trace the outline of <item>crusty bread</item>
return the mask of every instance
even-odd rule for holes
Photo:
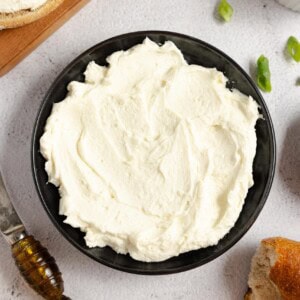
[[[64,0],[48,0],[45,4],[38,8],[34,10],[23,10],[18,12],[12,13],[0,13],[0,29],[11,28],[19,27],[30,23],[38,19],[47,15],[48,14],[60,5]]]
[[[294,241],[279,237],[264,239],[252,260],[251,269],[248,282],[249,289],[244,299],[247,300],[300,300],[300,242]]]

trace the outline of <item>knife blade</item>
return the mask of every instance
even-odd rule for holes
[[[3,234],[6,240],[11,244],[12,244],[22,238],[23,235],[25,235],[25,228],[21,220],[15,210],[10,200],[2,178],[1,171],[0,174],[0,230]]]

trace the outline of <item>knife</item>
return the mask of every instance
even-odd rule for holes
[[[16,212],[10,200],[7,192],[0,171],[0,230],[7,242],[11,245],[12,255],[21,274],[28,284],[41,296],[48,300],[52,300],[71,299],[63,295],[64,287],[61,273],[59,270],[54,258],[49,254],[48,250],[41,245],[33,236],[28,234],[22,222]]]

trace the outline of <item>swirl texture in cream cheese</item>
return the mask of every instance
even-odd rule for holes
[[[0,13],[13,13],[18,12],[22,10],[34,10],[38,8],[47,2],[47,0],[0,0]]]
[[[59,213],[67,217],[65,222],[84,231],[88,247],[109,246],[119,253],[128,253],[135,259],[148,262],[161,261],[188,251],[216,244],[234,225],[240,213],[249,188],[253,185],[252,166],[256,150],[255,124],[259,116],[257,102],[236,90],[231,91],[226,88],[226,77],[219,71],[187,63],[179,49],[170,41],[159,46],[147,38],[143,43],[125,51],[116,52],[107,58],[108,67],[100,66],[93,62],[89,63],[85,75],[85,82],[71,82],[68,86],[69,93],[63,101],[54,105],[40,142],[41,152],[47,161],[45,166],[50,182],[59,187],[61,199]]]

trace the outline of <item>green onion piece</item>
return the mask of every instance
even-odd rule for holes
[[[257,83],[260,89],[265,92],[271,92],[272,88],[271,81],[271,75],[269,67],[269,59],[262,55],[258,58],[257,63]]]
[[[296,62],[300,62],[300,44],[298,40],[294,36],[290,36],[287,42],[287,50],[290,55]]]
[[[230,21],[233,14],[233,9],[231,5],[226,1],[228,0],[222,0],[219,2],[218,11],[218,12],[221,17],[224,21],[228,22]]]

